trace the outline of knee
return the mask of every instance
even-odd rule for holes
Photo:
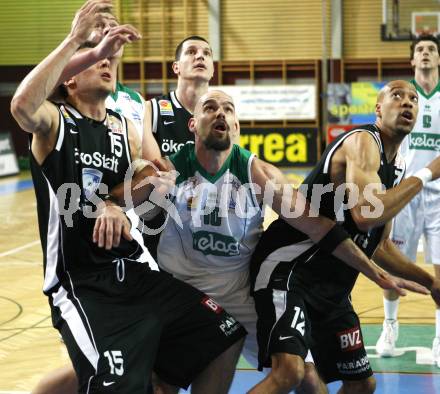
[[[375,392],[376,388],[376,382],[375,378],[372,376],[369,378],[357,381],[344,381],[343,385],[344,387],[344,394],[371,394]]]
[[[276,363],[271,364],[276,366],[272,368],[271,374],[274,382],[280,389],[285,390],[291,390],[296,388],[300,386],[303,380],[305,375],[304,362],[300,357],[292,355],[283,354],[282,356],[278,355],[278,359]]]
[[[313,363],[306,363],[305,368],[304,377],[298,392],[305,393],[327,393],[326,387],[324,383],[319,376]]]

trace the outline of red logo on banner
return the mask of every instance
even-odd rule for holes
[[[331,143],[332,141],[340,135],[356,127],[356,125],[329,125],[327,131],[327,144]]]

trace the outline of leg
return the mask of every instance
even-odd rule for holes
[[[420,209],[421,199],[418,195],[401,211],[393,221],[393,227],[390,237],[400,250],[404,254],[414,262],[416,259],[418,242],[423,232],[423,213],[418,216],[418,212],[422,212]],[[376,352],[382,357],[393,357],[395,354],[395,348],[399,333],[399,327],[397,319],[399,303],[399,297],[396,292],[385,290],[383,299],[384,307],[384,314],[383,329],[379,338],[376,344]]]
[[[328,394],[328,390],[327,387],[320,377],[316,370],[314,363],[305,361],[305,371],[304,378],[300,386],[295,390],[296,394]]]
[[[231,385],[235,371],[236,365],[238,361],[244,341],[244,338],[234,344],[209,364],[207,368],[199,374],[199,376],[192,382],[192,394],[203,394],[207,393],[218,394],[227,394]]]
[[[368,378],[356,381],[343,381],[343,386],[339,389],[338,394],[371,394],[375,392],[376,386],[376,381],[373,375]]]
[[[436,207],[440,201],[438,192],[429,192],[424,190],[423,195],[426,200],[425,204],[428,211],[425,216],[425,233],[424,231],[425,241],[424,248],[425,262],[434,264],[434,274],[436,278],[440,278],[440,250],[439,246],[440,242],[440,213],[436,211]],[[440,305],[436,305],[435,316],[435,335],[432,348],[432,353],[434,364],[440,368]],[[434,206],[431,204],[437,204]]]
[[[306,306],[301,295],[294,292],[271,289],[261,289],[254,294],[255,304],[258,317],[257,326],[257,334],[259,349],[259,367],[271,367],[270,373],[258,384],[248,392],[252,394],[281,393],[287,393],[294,389],[299,388],[303,381],[306,372],[304,360],[307,354],[310,326],[308,322]],[[307,376],[313,379],[313,374]],[[303,387],[307,389],[307,384]],[[309,381],[310,385],[314,383]]]
[[[384,290],[383,294],[384,312],[383,330],[376,344],[376,352],[382,357],[393,357],[395,353],[395,346],[398,339],[399,329],[399,324],[397,320],[399,301],[399,296],[394,290]]]
[[[161,337],[154,370],[160,379],[170,385],[186,388],[191,384],[193,392],[204,393],[226,393],[231,382],[246,333],[245,328],[211,298],[187,284],[170,277],[168,288],[175,290],[175,297],[171,298],[162,308],[166,321]],[[159,385],[166,388],[166,393],[170,392],[169,386]]]
[[[432,350],[433,362],[434,360],[435,365],[440,368],[440,306],[436,304],[435,317],[435,336],[433,341]],[[436,264],[434,267],[435,276],[436,278],[440,278],[440,265]]]
[[[344,382],[343,386],[340,393],[354,393],[358,394],[374,392],[375,382],[369,361],[365,349],[359,320],[351,305],[347,305],[345,314],[333,316],[329,316],[328,320],[317,321],[314,317],[315,311],[309,307],[309,312],[312,322],[312,336],[313,340],[311,349],[316,368],[323,380],[327,383],[340,380]]]
[[[179,387],[170,385],[161,380],[153,371],[152,377],[153,393],[156,394],[177,394],[179,390]]]
[[[32,394],[74,394],[78,392],[78,382],[73,367],[69,365],[60,368],[51,372],[43,377],[39,382],[32,392]]]
[[[305,367],[303,359],[296,355],[281,353],[276,353],[271,356],[272,366],[271,372],[259,383],[250,390],[248,394],[286,394],[300,386],[305,376]]]

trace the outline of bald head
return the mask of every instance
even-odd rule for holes
[[[227,94],[223,91],[219,90],[211,90],[201,96],[197,103],[195,108],[194,115],[200,114],[201,110],[205,104],[214,101],[221,103],[229,104],[235,111],[235,108],[232,97]]]
[[[405,90],[407,89],[411,91],[417,95],[417,92],[415,86],[411,83],[407,81],[403,80],[393,80],[395,81],[391,81],[384,86],[380,91],[377,98],[377,103],[381,103],[384,99],[387,94],[390,94],[394,91],[403,89]]]

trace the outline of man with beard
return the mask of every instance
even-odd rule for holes
[[[292,226],[306,234],[321,248],[359,270],[382,287],[399,290],[398,284],[383,271],[372,263],[349,238],[349,234],[325,217],[311,214],[309,205],[301,194],[292,189],[280,171],[273,166],[258,159],[249,152],[231,143],[231,135],[237,131],[238,127],[232,98],[220,91],[211,91],[202,96],[196,106],[194,115],[189,124],[190,129],[195,135],[195,145],[187,144],[179,152],[157,163],[164,172],[159,172],[160,177],[150,176],[155,173],[148,166],[128,184],[117,186],[110,194],[112,200],[124,204],[124,188],[131,187],[133,205],[141,204],[154,189],[146,180],[159,186],[169,180],[170,172],[177,170],[176,188],[165,207],[171,216],[161,236],[158,249],[158,263],[163,270],[207,293],[215,302],[228,309],[234,317],[255,335],[256,316],[253,301],[249,294],[249,263],[262,231],[262,204],[267,203]],[[105,235],[105,228],[99,228],[99,234]],[[171,387],[167,387],[167,392],[173,392]],[[217,305],[212,305],[216,309],[222,309]]]

